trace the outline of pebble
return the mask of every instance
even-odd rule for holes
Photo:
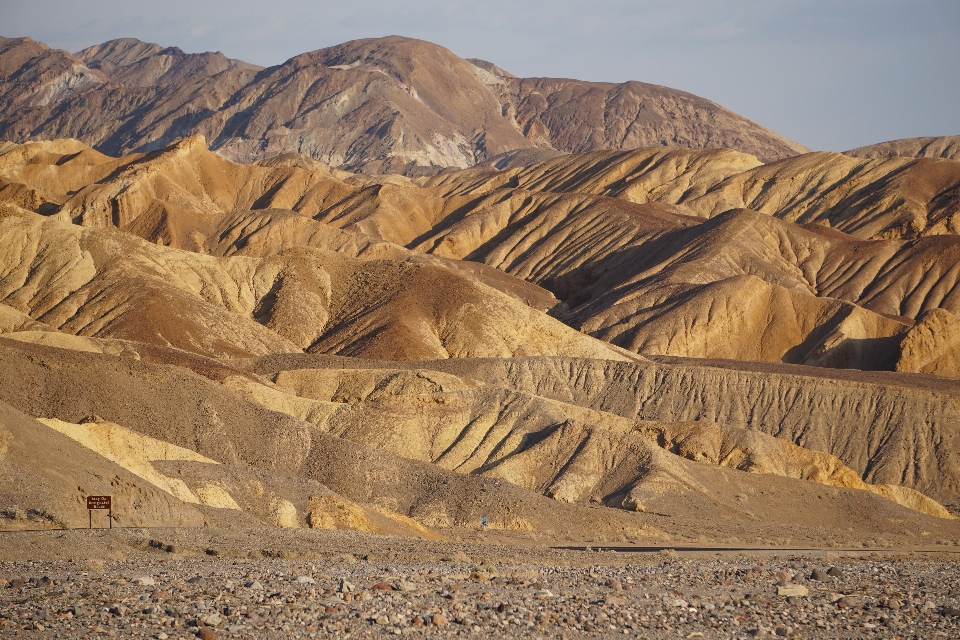
[[[834,566],[827,570],[827,575],[838,579],[844,579],[844,575],[843,571],[839,568]]]
[[[814,569],[809,577],[813,580],[824,582],[828,580],[830,576],[829,576],[827,572],[820,569]]]
[[[15,589],[0,589],[0,637],[32,637],[42,628],[44,636],[65,638],[95,631],[99,636],[153,640],[250,637],[355,638],[395,635],[512,639],[599,637],[702,638],[787,637],[845,638],[905,636],[936,639],[960,637],[960,586],[957,560],[872,559],[862,555],[843,559],[848,594],[826,592],[803,583],[817,564],[801,556],[764,557],[764,566],[756,558],[663,556],[651,554],[590,554],[588,567],[564,556],[564,564],[531,565],[475,555],[473,560],[414,561],[362,560],[347,564],[341,556],[309,561],[282,558],[240,559],[225,552],[222,558],[182,558],[152,565],[140,560],[112,561],[98,572],[87,572],[67,563],[0,563],[0,574],[34,577],[25,587],[40,587],[43,574],[52,578],[48,588],[25,594]],[[151,571],[170,597],[154,598],[159,592],[117,578]],[[477,569],[487,580],[470,579]],[[299,582],[300,576],[311,577],[314,582]]]
[[[314,584],[317,582],[313,578],[309,576],[302,575],[295,578],[294,581],[299,584]]]
[[[201,618],[201,622],[205,625],[209,627],[216,627],[220,625],[223,621],[222,617],[218,614],[215,613]]]
[[[142,586],[155,586],[156,582],[154,578],[149,576],[141,576],[133,579],[133,583]]]
[[[397,582],[396,587],[397,590],[403,592],[413,592],[419,590],[416,584],[412,582],[402,579]]]
[[[611,588],[615,590],[619,591],[623,589],[622,584],[619,580],[615,579],[609,579],[604,582],[604,586]]]

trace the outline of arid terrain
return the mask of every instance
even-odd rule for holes
[[[758,637],[847,638],[953,638],[960,629],[960,590],[955,555],[932,552],[780,551],[757,552],[664,550],[629,554],[608,549],[570,550],[511,544],[489,538],[479,542],[433,542],[350,532],[284,530],[268,540],[249,530],[193,529],[120,529],[112,531],[24,533],[11,536],[0,566],[0,636],[23,638],[65,637],[226,638],[460,637],[553,638],[754,638]],[[43,562],[26,561],[39,555],[51,558]]]
[[[661,86],[518,78],[489,62],[463,59],[428,42],[393,37],[344,43],[265,69],[236,60],[122,38],[72,54],[23,38],[0,38],[0,588],[0,634],[84,633],[161,638],[205,631],[226,636],[335,633],[474,634],[498,625],[521,637],[796,635],[842,637],[957,635],[960,528],[960,162],[957,136],[892,141],[841,153],[813,152],[702,98]],[[112,532],[86,532],[88,495],[112,495]],[[846,578],[810,576],[835,564]]]
[[[444,168],[465,168],[484,161],[502,164],[514,160],[520,150],[529,158],[604,149],[629,149],[652,146],[729,147],[772,161],[794,155],[807,149],[712,102],[678,90],[637,82],[618,84],[547,78],[520,79],[489,62],[463,59],[444,48],[424,41],[394,36],[354,41],[300,55],[267,70],[217,53],[187,54],[180,49],[128,39],[115,40],[72,54],[26,38],[0,38],[0,138],[17,142],[39,138],[76,138],[112,156],[158,150],[187,135],[204,135],[219,154],[234,161],[250,162],[295,151],[329,165],[367,173],[431,173]]]

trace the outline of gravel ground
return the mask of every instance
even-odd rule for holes
[[[825,638],[960,638],[960,558],[944,554],[713,552],[620,553],[552,551],[541,547],[508,549],[497,545],[452,545],[434,544],[423,553],[429,560],[409,560],[410,539],[393,539],[403,553],[391,554],[389,541],[366,559],[348,547],[313,558],[230,557],[227,550],[183,556],[160,547],[161,541],[123,559],[70,559],[0,562],[0,637],[229,638],[379,637],[388,634],[417,637],[489,637],[491,633],[520,638],[640,637],[723,638],[787,636]]]

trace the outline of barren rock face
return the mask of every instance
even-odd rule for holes
[[[0,96],[4,102],[3,111],[5,119],[14,113],[23,112],[33,109],[43,110],[52,107],[92,86],[105,83],[109,80],[104,74],[86,67],[80,59],[60,50],[54,50],[29,38],[0,38]]]
[[[110,77],[112,81],[128,87],[145,87],[175,84],[195,77],[213,77],[229,69],[238,68],[253,72],[261,71],[262,67],[227,58],[221,53],[186,54],[177,47],[164,47],[130,38],[124,38],[111,41],[85,49],[76,54],[89,68],[98,70]]]
[[[131,39],[118,39],[83,50],[74,56],[28,40],[5,39],[0,50],[0,95],[9,96],[1,113],[0,137],[14,141],[75,137],[104,152],[116,155],[155,150],[190,135],[204,134],[218,153],[234,161],[248,162],[293,152],[336,166],[367,173],[433,173],[442,168],[465,168],[516,150],[545,149],[566,153],[605,149],[630,149],[648,146],[731,147],[767,160],[789,157],[807,149],[713,103],[681,91],[635,82],[619,85],[548,79],[521,80],[488,63],[473,63],[429,42],[392,37],[354,41],[297,56],[267,70],[214,53],[192,54]]]
[[[896,371],[932,373],[955,376],[959,365],[958,360],[960,344],[960,322],[955,315],[945,309],[932,309],[921,316],[916,324],[904,335],[900,350],[900,356],[896,364]]]
[[[656,146],[671,146],[695,148],[733,148],[769,161],[808,151],[804,147],[740,117],[714,103],[684,92],[638,82],[618,84],[585,82],[561,79],[512,79],[504,81],[501,99],[525,136],[539,146],[577,153],[602,149],[629,149]]]

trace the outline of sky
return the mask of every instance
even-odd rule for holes
[[[839,151],[893,139],[922,136],[960,135],[960,0],[529,0],[269,0],[0,0],[0,36],[25,36],[72,52],[113,38],[133,37],[193,52],[214,51],[264,66],[278,64],[295,55],[358,38],[400,35],[433,41],[461,56],[486,59],[521,77],[546,76],[617,82],[637,80],[684,90],[714,101],[812,149]]]

